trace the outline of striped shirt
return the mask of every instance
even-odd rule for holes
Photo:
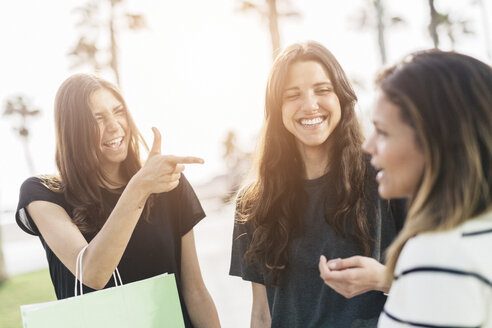
[[[453,230],[444,232],[423,233],[409,240],[405,245],[398,260],[395,270],[395,277],[387,301],[379,319],[378,328],[393,327],[480,327],[484,328],[492,326],[492,210],[474,219],[468,221]]]

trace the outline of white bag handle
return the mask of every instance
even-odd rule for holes
[[[77,256],[76,263],[76,272],[75,277],[74,292],[74,296],[78,296],[77,291],[78,282],[80,282],[80,295],[83,295],[83,290],[82,261],[83,255],[88,246],[89,245],[85,245],[80,251]],[[115,270],[112,275],[115,283],[115,286],[122,286],[123,284],[118,268],[116,266]],[[118,281],[119,279],[119,283],[118,285]]]

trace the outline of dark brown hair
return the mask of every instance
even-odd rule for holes
[[[256,154],[256,177],[254,182],[246,186],[240,193],[237,200],[237,217],[240,222],[252,221],[254,228],[251,245],[245,256],[262,264],[265,271],[271,279],[270,284],[280,284],[281,273],[289,264],[288,246],[294,235],[300,233],[303,228],[302,216],[298,215],[304,210],[306,203],[306,196],[303,189],[304,177],[304,164],[296,145],[295,137],[283,126],[281,108],[284,85],[289,68],[293,63],[301,61],[316,61],[325,68],[332,82],[341,106],[341,120],[328,139],[334,141],[330,147],[325,142],[330,158],[330,183],[331,195],[335,194],[337,198],[333,206],[325,209],[326,222],[340,235],[353,237],[366,255],[370,255],[370,245],[371,239],[367,222],[364,195],[368,172],[367,160],[361,148],[363,137],[354,109],[357,98],[343,70],[334,56],[323,46],[316,42],[311,41],[301,44],[294,44],[286,48],[275,60],[268,79],[265,100],[265,119],[259,148]]]
[[[141,167],[139,147],[140,142],[148,149],[129,112],[126,104],[118,88],[109,82],[93,75],[83,74],[76,74],[64,81],[57,92],[54,109],[56,137],[56,163],[60,177],[44,177],[44,182],[50,189],[63,193],[68,203],[74,208],[73,213],[69,213],[73,221],[83,233],[92,233],[100,229],[105,220],[103,216],[103,207],[100,187],[111,182],[102,171],[100,164],[102,155],[99,147],[100,135],[98,125],[92,113],[90,99],[92,94],[99,89],[107,89],[123,105],[126,115],[130,130],[128,154],[121,166],[121,174],[127,183]]]
[[[415,53],[407,56],[404,60],[382,72],[377,81],[380,88],[390,101],[398,106],[401,119],[414,129],[417,144],[421,147],[425,157],[425,169],[419,185],[411,200],[407,219],[403,229],[388,250],[388,274],[392,276],[397,260],[403,247],[412,236],[428,231],[440,231],[452,229],[491,208],[492,197],[492,68],[479,60],[462,54],[434,50]]]

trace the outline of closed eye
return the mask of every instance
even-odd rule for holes
[[[327,94],[333,91],[333,89],[331,88],[319,88],[321,89],[317,89],[316,92],[317,94],[321,94],[322,95]]]
[[[293,94],[288,94],[284,95],[284,99],[287,100],[294,100],[298,98],[299,96],[299,94],[297,93],[291,93]]]

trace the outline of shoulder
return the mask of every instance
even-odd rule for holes
[[[456,270],[473,271],[489,271],[485,272],[488,277],[492,278],[492,261],[486,260],[490,257],[487,255],[492,246],[492,211],[470,220],[459,226],[449,231],[429,232],[420,234],[410,239],[405,245],[401,253],[395,272],[395,274],[399,274],[404,270],[418,266],[451,267]]]
[[[30,202],[36,200],[43,200],[56,202],[60,200],[60,197],[63,198],[63,194],[61,190],[61,184],[58,178],[54,177],[46,176],[37,176],[35,177],[31,177],[25,180],[22,184],[20,188],[20,202],[26,202],[25,207]]]
[[[16,221],[21,228],[28,233],[37,235],[39,233],[32,219],[26,209],[29,204],[35,201],[46,201],[62,207],[68,212],[69,210],[65,200],[64,194],[60,191],[60,185],[59,181],[56,177],[42,176],[37,177],[30,177],[23,182],[20,188],[19,200],[16,212]]]
[[[439,325],[452,326],[480,326],[487,318],[490,305],[490,298],[492,294],[492,261],[489,254],[492,243],[492,215],[489,214],[469,221],[449,231],[422,233],[411,239],[406,243],[400,255],[395,271],[395,278],[381,319],[388,327],[397,322],[406,322],[411,318],[413,323],[423,324],[431,326]]]

